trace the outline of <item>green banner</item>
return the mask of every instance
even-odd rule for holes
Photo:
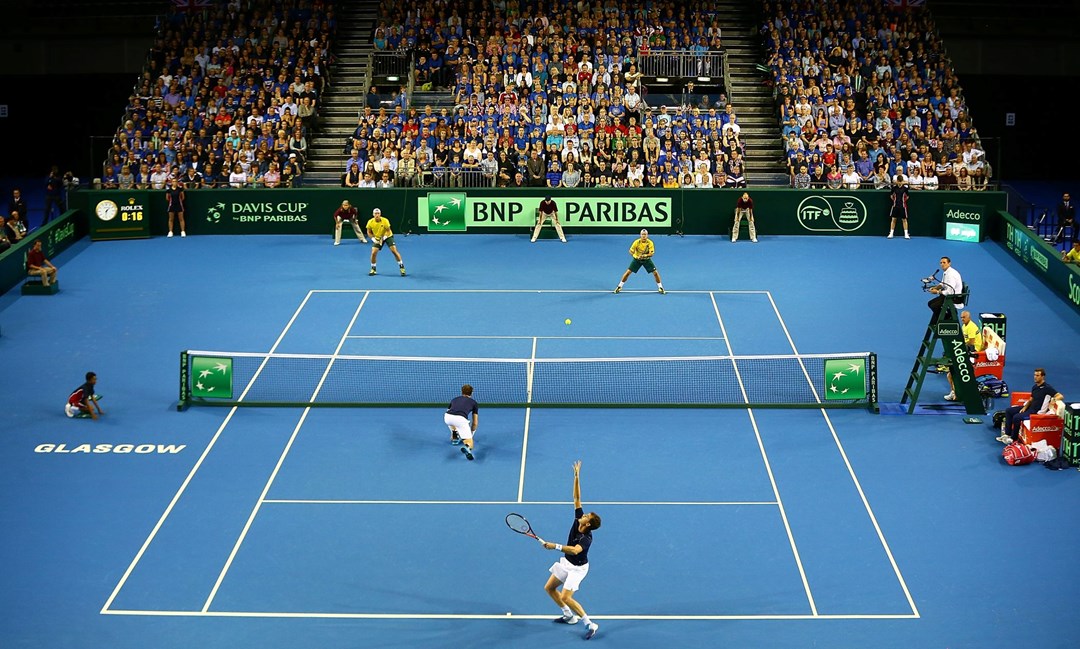
[[[430,232],[460,232],[472,229],[510,227],[532,227],[535,223],[537,209],[543,196],[522,196],[504,193],[490,196],[469,196],[464,192],[431,192],[417,199],[418,226]],[[553,197],[562,224],[567,227],[580,226],[603,228],[655,228],[659,230],[672,227],[673,221],[672,199],[666,196],[656,197],[608,195],[596,196]]]
[[[87,231],[86,220],[83,214],[71,209],[60,218],[30,233],[21,241],[0,255],[0,293],[5,292],[28,278],[26,271],[26,254],[37,240],[41,240],[43,252],[46,258],[55,262],[54,258],[75,242],[85,236]],[[59,277],[64,276],[61,270]]]
[[[942,213],[946,240],[967,241],[975,242],[984,240],[986,232],[986,207],[980,204],[956,203],[946,202],[943,206]]]
[[[547,194],[555,199],[563,225],[573,233],[635,233],[642,228],[693,235],[730,235],[735,205],[744,189],[592,189],[407,188],[365,189],[330,187],[288,189],[207,189],[186,191],[186,230],[188,235],[211,234],[332,234],[332,214],[345,198],[355,206],[364,222],[379,207],[398,235],[413,232],[489,232],[533,226],[536,206]],[[765,187],[746,190],[754,201],[757,235],[883,236],[888,232],[889,193],[878,190],[835,191],[823,190],[806,191]],[[913,191],[909,204],[909,225],[912,236],[944,236],[943,205],[962,196],[954,191]],[[70,201],[90,215],[95,215],[98,203],[106,199],[116,203],[118,212],[127,199],[117,190],[77,191]],[[986,215],[1006,208],[1004,192],[963,192],[964,206],[979,205]],[[166,232],[165,195],[151,191],[145,205],[149,205],[150,234],[160,236]]]
[[[998,212],[1005,226],[1000,233],[1000,241],[1009,252],[1056,293],[1072,305],[1076,310],[1080,312],[1080,269],[1075,265],[1063,262],[1057,249],[1044,241],[1031,230],[1006,212]]]
[[[141,238],[148,238],[150,234],[151,202],[155,196],[158,200],[163,200],[161,195],[145,190],[119,190],[101,196],[91,205],[88,213],[89,219],[90,236],[92,240],[111,240]]]

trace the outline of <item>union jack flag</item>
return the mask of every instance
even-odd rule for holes
[[[198,11],[210,8],[213,4],[213,0],[172,0],[172,3],[177,11]]]
[[[913,8],[920,8],[925,6],[927,0],[885,0],[886,6],[902,9]]]

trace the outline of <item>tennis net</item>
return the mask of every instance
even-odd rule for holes
[[[456,358],[278,354],[189,350],[181,353],[179,410],[192,404],[237,406],[420,407],[445,407],[466,382],[474,387],[476,399],[486,407],[741,407],[877,407],[877,355],[870,352],[834,354],[609,358]]]

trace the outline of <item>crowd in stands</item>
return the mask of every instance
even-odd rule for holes
[[[664,0],[636,5],[578,0],[499,0],[467,3],[459,10],[437,1],[386,2],[381,5],[381,20],[373,35],[376,49],[415,52],[417,87],[444,87],[456,100],[454,109],[408,109],[403,100],[377,110],[367,109],[346,146],[343,181],[346,186],[411,185],[420,184],[573,187],[745,187],[744,149],[734,107],[723,102],[673,108],[646,106],[635,60],[639,54],[659,49],[716,50],[722,48],[719,24],[709,12],[707,3]]]
[[[213,3],[204,10],[187,12],[179,9],[165,17],[143,73],[135,88],[102,169],[101,187],[163,189],[170,178],[181,178],[187,187],[278,187],[299,185],[323,89],[336,21],[333,5],[322,0],[231,0],[226,4]]]
[[[883,188],[901,176],[911,189],[986,190],[990,183],[991,171],[956,76],[926,10],[892,7],[883,2],[866,3],[847,0],[827,3],[767,1],[761,32],[775,86],[792,187]]]

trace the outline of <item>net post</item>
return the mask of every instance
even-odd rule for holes
[[[177,411],[185,411],[189,405],[190,395],[188,387],[188,352],[183,350],[180,354],[180,384],[179,399],[177,405]]]
[[[869,382],[868,399],[868,408],[873,414],[878,414],[880,410],[878,403],[878,382],[877,353],[870,352],[868,358],[868,377]]]

